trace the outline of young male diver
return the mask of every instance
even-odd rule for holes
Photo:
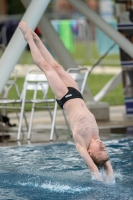
[[[66,72],[63,68],[52,56],[45,47],[38,36],[27,26],[26,22],[20,21],[19,27],[23,35],[25,40],[28,42],[34,62],[44,73],[60,107],[65,110],[68,116],[73,134],[73,138],[76,144],[76,148],[80,155],[83,159],[89,169],[91,174],[97,179],[101,181],[104,181],[100,172],[97,166],[103,166],[108,180],[113,178],[113,170],[108,157],[105,146],[99,137],[99,132],[97,124],[94,115],[90,112],[85,103],[77,85],[69,73]]]

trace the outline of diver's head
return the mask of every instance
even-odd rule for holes
[[[103,166],[109,159],[109,157],[108,156],[104,145],[100,139],[92,139],[88,149],[88,152],[94,163],[98,166]]]

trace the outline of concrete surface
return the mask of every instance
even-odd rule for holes
[[[121,72],[121,67],[108,67],[110,66],[104,67],[98,66],[91,72],[94,74],[116,74],[120,72]],[[15,68],[16,69],[18,70],[18,76],[25,76],[28,71],[29,70],[34,68],[37,69],[39,68],[35,65],[33,64],[31,65],[16,65]],[[85,66],[83,67],[88,67],[88,69],[92,68],[90,67],[92,66]]]

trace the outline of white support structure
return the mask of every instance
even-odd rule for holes
[[[45,14],[44,13],[40,21],[38,26],[40,31],[41,31],[42,36],[43,36],[52,50],[55,55],[58,59],[60,63],[64,68],[66,70],[70,68],[73,68],[78,67],[78,66],[70,54],[67,50],[59,37],[57,33],[53,27],[50,22],[47,18]],[[86,85],[84,93],[84,98],[88,101],[94,101],[93,97],[87,85]],[[24,6],[27,8],[31,0],[21,0]]]
[[[122,81],[122,74],[120,71],[120,73],[114,76],[101,90],[94,98],[94,101],[98,102],[99,101],[107,94],[117,87]]]
[[[17,62],[26,45],[26,43],[23,38],[22,34],[19,29],[20,28],[17,28],[5,51],[0,61],[0,93],[1,93],[5,85]],[[32,0],[24,15],[22,19],[26,21],[31,29],[35,29],[39,21],[48,5],[50,1],[51,0],[42,0],[36,1],[38,0]],[[37,12],[38,11],[40,12]]]
[[[104,20],[97,14],[88,7],[85,3],[80,0],[66,0],[70,3],[79,11],[84,15],[93,23],[106,34],[120,46],[129,56],[133,57],[133,44],[112,27]],[[115,88],[122,82],[121,73],[112,78],[103,88],[94,98],[94,101],[99,101],[108,93]]]
[[[39,29],[40,30],[42,35],[47,42],[50,47],[55,55],[58,59],[61,64],[65,69],[66,70],[71,67],[72,68],[78,67],[78,66],[71,56],[69,52],[67,50],[59,37],[57,33],[51,24],[49,20],[49,18],[48,20],[45,14],[42,16],[38,25]],[[31,0],[21,0],[21,1],[26,9],[27,8]]]
[[[49,19],[48,20],[45,14],[44,14],[41,19],[39,23],[39,28],[42,34],[42,35],[46,40],[48,44],[52,50],[55,55],[58,59],[60,63],[64,68],[66,70],[71,67],[72,68],[77,68],[78,66],[78,65],[74,60],[64,45],[62,41],[59,37],[57,33],[50,22]]]
[[[80,0],[66,0],[71,4],[79,11],[84,15],[93,23],[106,34],[122,48],[127,54],[133,58],[133,44],[112,27],[104,20],[97,14],[93,11],[84,3]]]

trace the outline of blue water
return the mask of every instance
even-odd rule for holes
[[[61,200],[129,200],[133,200],[133,139],[123,139],[119,140],[108,141],[104,142],[107,148],[115,173],[115,183],[113,184],[102,183],[93,179],[90,175],[89,171],[84,163],[76,151],[75,144],[71,143],[64,143],[44,145],[33,145],[17,147],[4,148],[0,148],[0,200]]]

